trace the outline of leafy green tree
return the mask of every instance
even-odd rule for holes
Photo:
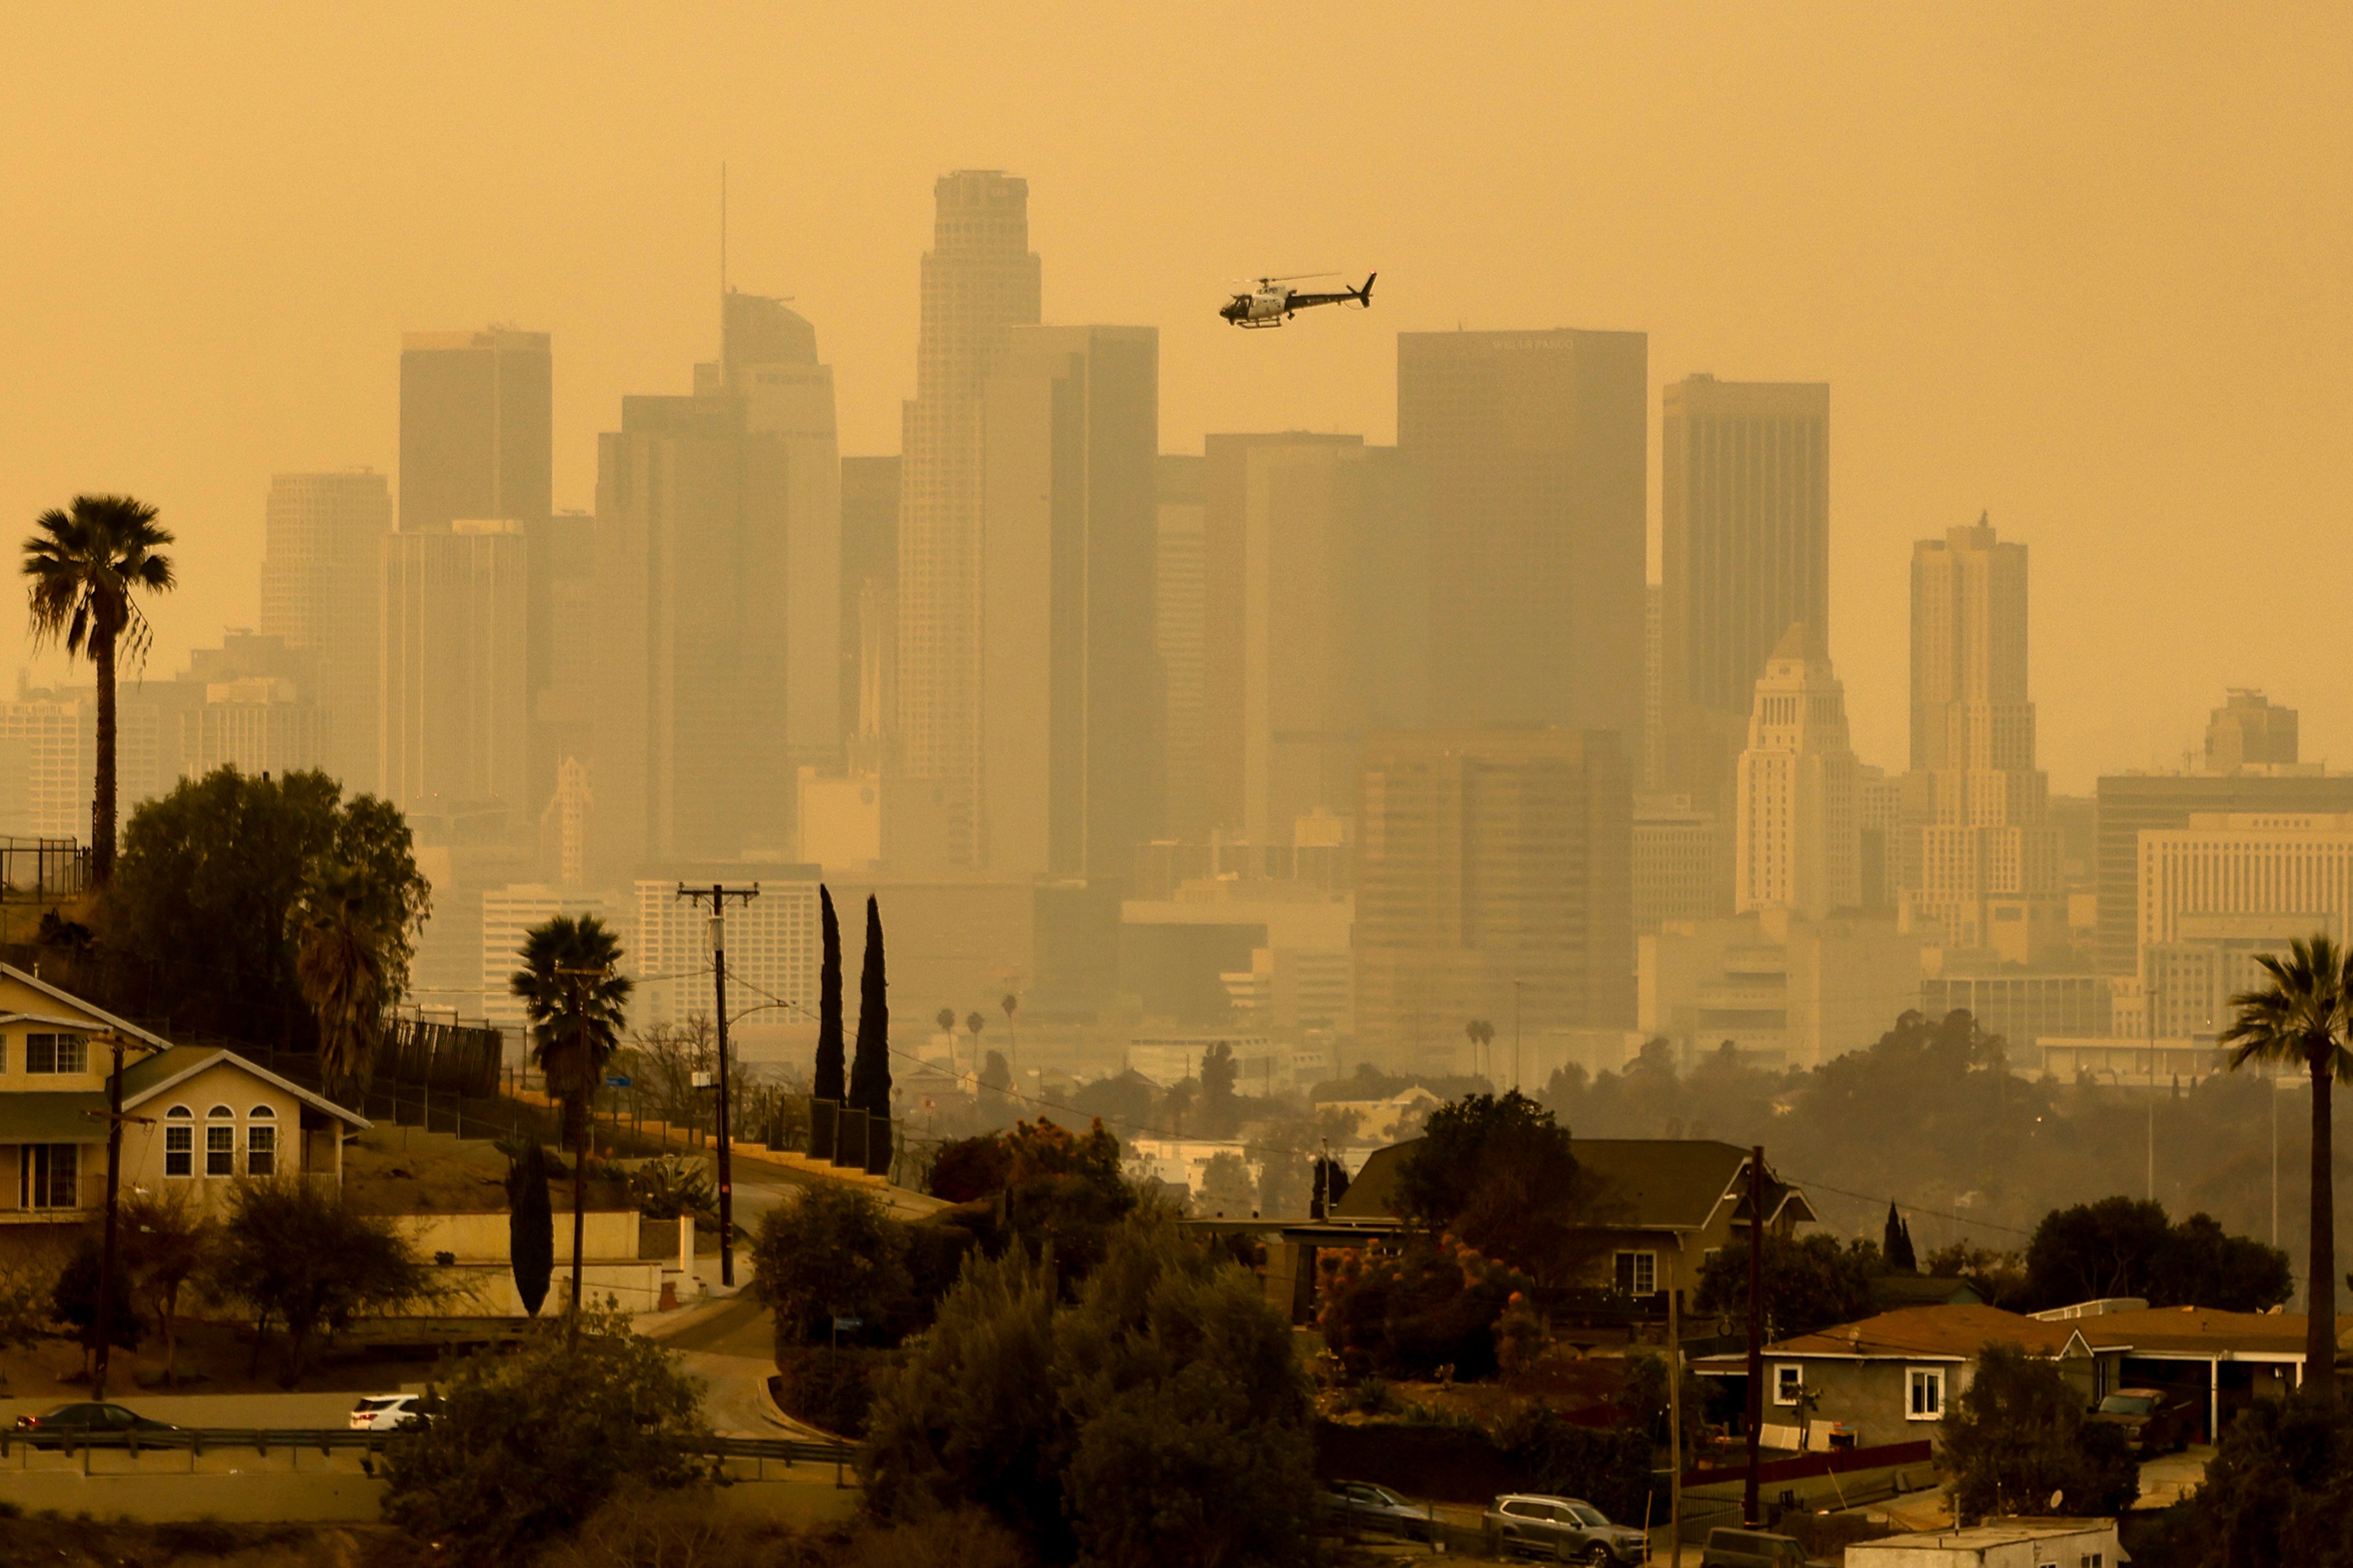
[[[766,1212],[753,1247],[754,1289],[772,1310],[779,1349],[821,1339],[827,1320],[850,1316],[881,1326],[900,1311],[910,1295],[906,1228],[890,1217],[874,1195],[844,1183],[820,1182],[802,1189],[798,1196]]]
[[[256,1321],[255,1366],[271,1322],[281,1324],[287,1340],[280,1384],[290,1388],[301,1375],[308,1349],[320,1330],[341,1331],[360,1317],[429,1301],[438,1294],[427,1267],[389,1219],[351,1212],[335,1191],[298,1176],[242,1180],[233,1187],[217,1244],[208,1254],[202,1273],[206,1295],[244,1308]]]
[[[1123,1226],[1077,1300],[1060,1308],[1050,1268],[1017,1253],[971,1265],[907,1365],[882,1380],[870,1423],[865,1477],[871,1506],[886,1521],[978,1504],[1031,1542],[1046,1563],[1273,1564],[1298,1562],[1311,1550],[1312,1458],[1309,1390],[1282,1320],[1267,1306],[1249,1272],[1181,1236],[1166,1219],[1140,1218]]]
[[[2344,1402],[2298,1390],[2283,1400],[2258,1400],[2229,1422],[2201,1484],[2189,1500],[2184,1528],[2173,1544],[2173,1563],[2229,1564],[2231,1568],[2353,1568],[2353,1412]]]
[[[520,1300],[529,1316],[537,1317],[551,1284],[554,1260],[553,1216],[548,1189],[548,1163],[543,1146],[533,1137],[523,1143],[504,1178],[509,1203],[511,1268]]]
[[[1237,1092],[1239,1068],[1230,1044],[1223,1040],[1213,1043],[1204,1052],[1198,1077],[1200,1087],[1199,1125],[1202,1137],[1230,1138],[1240,1123],[1241,1110]]]
[[[1964,1239],[1934,1251],[1926,1260],[1926,1273],[1934,1278],[1964,1279],[1987,1304],[2012,1310],[2026,1310],[2031,1300],[2023,1261],[2020,1254],[1998,1252],[1975,1246]]]
[[[388,1449],[390,1485],[383,1505],[385,1519],[457,1563],[523,1563],[575,1531],[625,1484],[659,1491],[691,1486],[702,1471],[685,1446],[708,1434],[699,1416],[697,1389],[670,1352],[630,1331],[626,1314],[611,1305],[579,1313],[577,1337],[540,1329],[519,1353],[480,1352],[460,1362],[426,1401],[426,1419],[398,1435]]]
[[[933,1165],[928,1185],[933,1195],[953,1204],[966,1203],[1005,1191],[1011,1176],[1012,1155],[1002,1135],[988,1133],[951,1142],[942,1148]]]
[[[1212,1155],[1203,1173],[1201,1190],[1195,1201],[1196,1212],[1206,1210],[1229,1216],[1240,1216],[1255,1207],[1256,1188],[1242,1155],[1231,1150],[1222,1150]]]
[[[598,917],[559,914],[527,931],[519,954],[523,966],[510,977],[510,988],[523,1003],[533,1031],[533,1054],[549,1090],[562,1104],[565,1141],[574,1152],[571,1311],[575,1317],[581,1304],[586,1174],[589,1155],[590,1113],[594,1092],[618,1045],[633,982],[618,973],[621,942]]]
[[[840,932],[829,890],[821,884],[821,950],[819,1025],[811,1086],[813,1099],[839,1102],[846,1093]]]
[[[2010,1344],[1986,1346],[1970,1385],[1952,1402],[1940,1425],[1944,1466],[1954,1478],[1957,1512],[1968,1520],[2000,1515],[2095,1517],[2117,1515],[2138,1495],[2138,1469],[2116,1427],[2085,1421],[2083,1402],[2065,1382],[2055,1363]]]
[[[213,1001],[247,1013],[257,1001],[290,1019],[311,1016],[300,971],[308,894],[332,872],[353,925],[372,942],[377,987],[387,1006],[406,992],[416,938],[430,910],[430,886],[416,864],[409,829],[402,814],[374,795],[344,799],[339,784],[321,773],[300,771],[262,780],[225,766],[138,807],[126,826],[121,867],[104,904],[103,921],[113,948],[150,956],[166,968],[176,997]]]
[[[178,1186],[161,1194],[133,1193],[119,1200],[120,1265],[140,1306],[153,1317],[164,1342],[164,1382],[176,1384],[176,1322],[182,1292],[201,1269],[217,1237],[217,1226],[194,1201],[185,1186]]]
[[[850,1070],[847,1104],[878,1120],[887,1120],[892,1110],[889,1022],[886,963],[878,900],[870,894],[861,977],[861,1006]]]
[[[175,542],[172,531],[157,523],[157,509],[126,495],[77,495],[68,509],[42,512],[22,548],[21,574],[27,579],[32,640],[36,647],[61,643],[69,658],[88,656],[94,668],[97,697],[95,781],[90,844],[92,880],[102,888],[114,870],[117,805],[117,660],[120,650],[142,659],[152,635],[137,595],[166,592],[175,585],[173,563],[163,549]]]
[[[1011,1098],[1012,1076],[1010,1066],[1003,1053],[993,1048],[987,1052],[978,1076],[979,1099],[981,1109],[993,1119],[1001,1121],[1010,1111],[1013,1102]]]
[[[2153,1306],[2199,1305],[2225,1310],[2260,1312],[2284,1304],[2293,1294],[2294,1281],[2287,1253],[2253,1238],[2229,1235],[2213,1216],[2199,1212],[2173,1226],[2152,1279],[2149,1298]]]
[[[2288,956],[2257,955],[2269,981],[2263,987],[2231,997],[2235,1019],[2221,1037],[2234,1072],[2251,1063],[2292,1064],[2303,1068],[2310,1080],[2309,1237],[2307,1258],[2306,1388],[2322,1398],[2334,1397],[2336,1342],[2332,1119],[2332,1089],[2338,1081],[2353,1081],[2353,1051],[2348,1050],[2348,973],[2353,958],[2324,933],[2293,941]]]
[[[297,982],[318,1026],[321,1076],[330,1096],[349,1100],[366,1089],[389,998],[386,984],[387,934],[376,924],[377,903],[360,868],[335,861],[314,868],[298,915],[300,932],[296,963]]]
[[[1608,1202],[1574,1158],[1568,1129],[1558,1124],[1552,1111],[1514,1089],[1502,1096],[1472,1094],[1431,1110],[1420,1142],[1399,1173],[1398,1207],[1406,1216],[1430,1228],[1451,1231],[1483,1252],[1504,1258],[1549,1286],[1571,1284],[1596,1255],[1592,1222],[1603,1215]]]
[[[2294,1284],[2286,1254],[2251,1238],[2229,1236],[2213,1217],[2201,1213],[2174,1226],[2161,1205],[2118,1195],[2052,1212],[2038,1226],[2027,1252],[2028,1299],[2040,1310],[2104,1297],[2140,1297],[2156,1306],[2201,1306],[2227,1310],[2261,1311],[2286,1301]]]
[[[1317,1259],[1322,1283],[1318,1325],[1328,1349],[1352,1375],[1427,1379],[1448,1368],[1456,1380],[1475,1381],[1493,1376],[1502,1366],[1500,1331],[1509,1310],[1533,1289],[1531,1280],[1506,1264],[1462,1243],[1442,1243],[1424,1232],[1392,1254],[1374,1256],[1351,1248],[1324,1251]]]
[[[100,1246],[95,1238],[85,1237],[79,1242],[50,1289],[49,1307],[55,1320],[69,1326],[84,1352],[86,1372],[98,1346],[98,1321],[102,1273]],[[135,1349],[144,1337],[146,1326],[133,1306],[127,1271],[117,1269],[111,1279],[112,1310],[106,1315],[109,1325],[107,1337],[114,1348]]]
[[[1767,1234],[1761,1279],[1768,1336],[1777,1341],[1874,1315],[1871,1281],[1884,1270],[1878,1247],[1863,1241],[1841,1242],[1825,1233],[1788,1240]],[[1747,1247],[1744,1237],[1725,1246],[1702,1264],[1695,1310],[1745,1320],[1747,1310]]]

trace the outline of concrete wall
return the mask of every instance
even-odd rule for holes
[[[422,1257],[428,1258],[446,1251],[461,1263],[495,1263],[502,1266],[510,1262],[510,1215],[503,1211],[400,1215],[396,1225]],[[583,1258],[587,1264],[635,1262],[639,1258],[639,1215],[635,1211],[600,1211],[585,1215]],[[568,1212],[554,1215],[554,1256],[559,1268],[567,1268],[572,1257],[572,1226]]]
[[[423,1314],[443,1317],[523,1317],[527,1313],[514,1284],[511,1264],[474,1263],[432,1268],[433,1280],[447,1293]],[[602,1305],[608,1297],[617,1298],[622,1310],[636,1314],[659,1309],[663,1283],[668,1279],[681,1304],[693,1300],[700,1288],[695,1280],[658,1261],[637,1263],[583,1263],[583,1294],[591,1304]],[[562,1313],[570,1282],[568,1262],[559,1262],[540,1311],[543,1317]]]

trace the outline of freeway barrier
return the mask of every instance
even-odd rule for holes
[[[298,1463],[301,1451],[315,1448],[323,1456],[336,1449],[357,1449],[373,1458],[404,1436],[400,1430],[227,1427],[36,1433],[23,1429],[0,1427],[0,1460],[17,1449],[20,1466],[28,1463],[31,1450],[62,1450],[69,1458],[79,1454],[87,1471],[92,1449],[125,1450],[135,1459],[142,1449],[187,1449],[191,1472],[197,1458],[207,1449],[250,1448],[263,1458],[279,1448]],[[732,1437],[714,1435],[684,1440],[683,1451],[721,1459],[753,1459],[764,1476],[765,1462],[832,1464],[839,1485],[859,1458],[857,1447],[846,1443],[802,1439]]]

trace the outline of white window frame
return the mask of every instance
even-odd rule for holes
[[[1632,1249],[1618,1249],[1613,1255],[1613,1286],[1619,1277],[1620,1260],[1633,1259],[1628,1293],[1636,1296],[1656,1295],[1658,1289],[1658,1253],[1654,1250]],[[1644,1275],[1647,1268],[1648,1287],[1644,1287]]]
[[[277,1128],[274,1110],[267,1105],[256,1105],[249,1113],[245,1129],[245,1156],[247,1175],[266,1177],[276,1175]]]
[[[1795,1406],[1800,1404],[1803,1396],[1803,1366],[1799,1363],[1775,1363],[1773,1370],[1772,1400],[1777,1406]],[[1785,1394],[1785,1379],[1789,1380],[1792,1385]]]
[[[195,1175],[195,1125],[193,1112],[185,1104],[171,1107],[165,1115],[163,1174],[168,1179],[189,1179]],[[181,1168],[175,1170],[173,1165],[175,1159],[181,1163]],[[181,1147],[174,1148],[174,1139],[181,1140]]]
[[[231,1177],[236,1173],[237,1143],[236,1128],[233,1113],[227,1105],[216,1105],[207,1112],[204,1174],[208,1178]]]
[[[19,1203],[24,1210],[53,1213],[79,1211],[80,1205],[80,1181],[83,1174],[80,1145],[69,1143],[27,1144],[21,1146]],[[67,1187],[72,1201],[61,1205],[52,1201],[57,1188],[58,1164],[61,1155],[69,1156],[74,1168]]]
[[[88,1071],[88,1046],[86,1035],[72,1031],[54,1031],[26,1034],[26,1073],[45,1075],[79,1074]],[[47,1056],[47,1065],[36,1065],[34,1041],[44,1042]],[[72,1066],[63,1065],[69,1051]]]
[[[1918,1422],[1942,1420],[1949,1382],[1947,1368],[1940,1366],[1911,1366],[1906,1371],[1905,1413],[1906,1420]],[[1920,1392],[1925,1388],[1933,1389],[1932,1408],[1924,1412],[1921,1408]]]

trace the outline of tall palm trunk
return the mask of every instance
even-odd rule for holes
[[[585,1232],[585,1189],[590,1142],[590,1126],[586,1096],[576,1089],[564,1099],[564,1120],[574,1151],[572,1224],[571,1296],[569,1306],[569,1333],[576,1339],[582,1302]]]
[[[117,795],[117,718],[115,636],[102,605],[90,641],[95,674],[97,715],[94,794],[91,832],[91,878],[93,885],[102,886],[110,881],[114,857]]]
[[[2317,1054],[2309,1064],[2312,1080],[2311,1108],[2310,1231],[2308,1252],[2307,1322],[2305,1387],[2331,1399],[2336,1392],[2335,1358],[2336,1353],[2332,1120],[2333,1061]]]

